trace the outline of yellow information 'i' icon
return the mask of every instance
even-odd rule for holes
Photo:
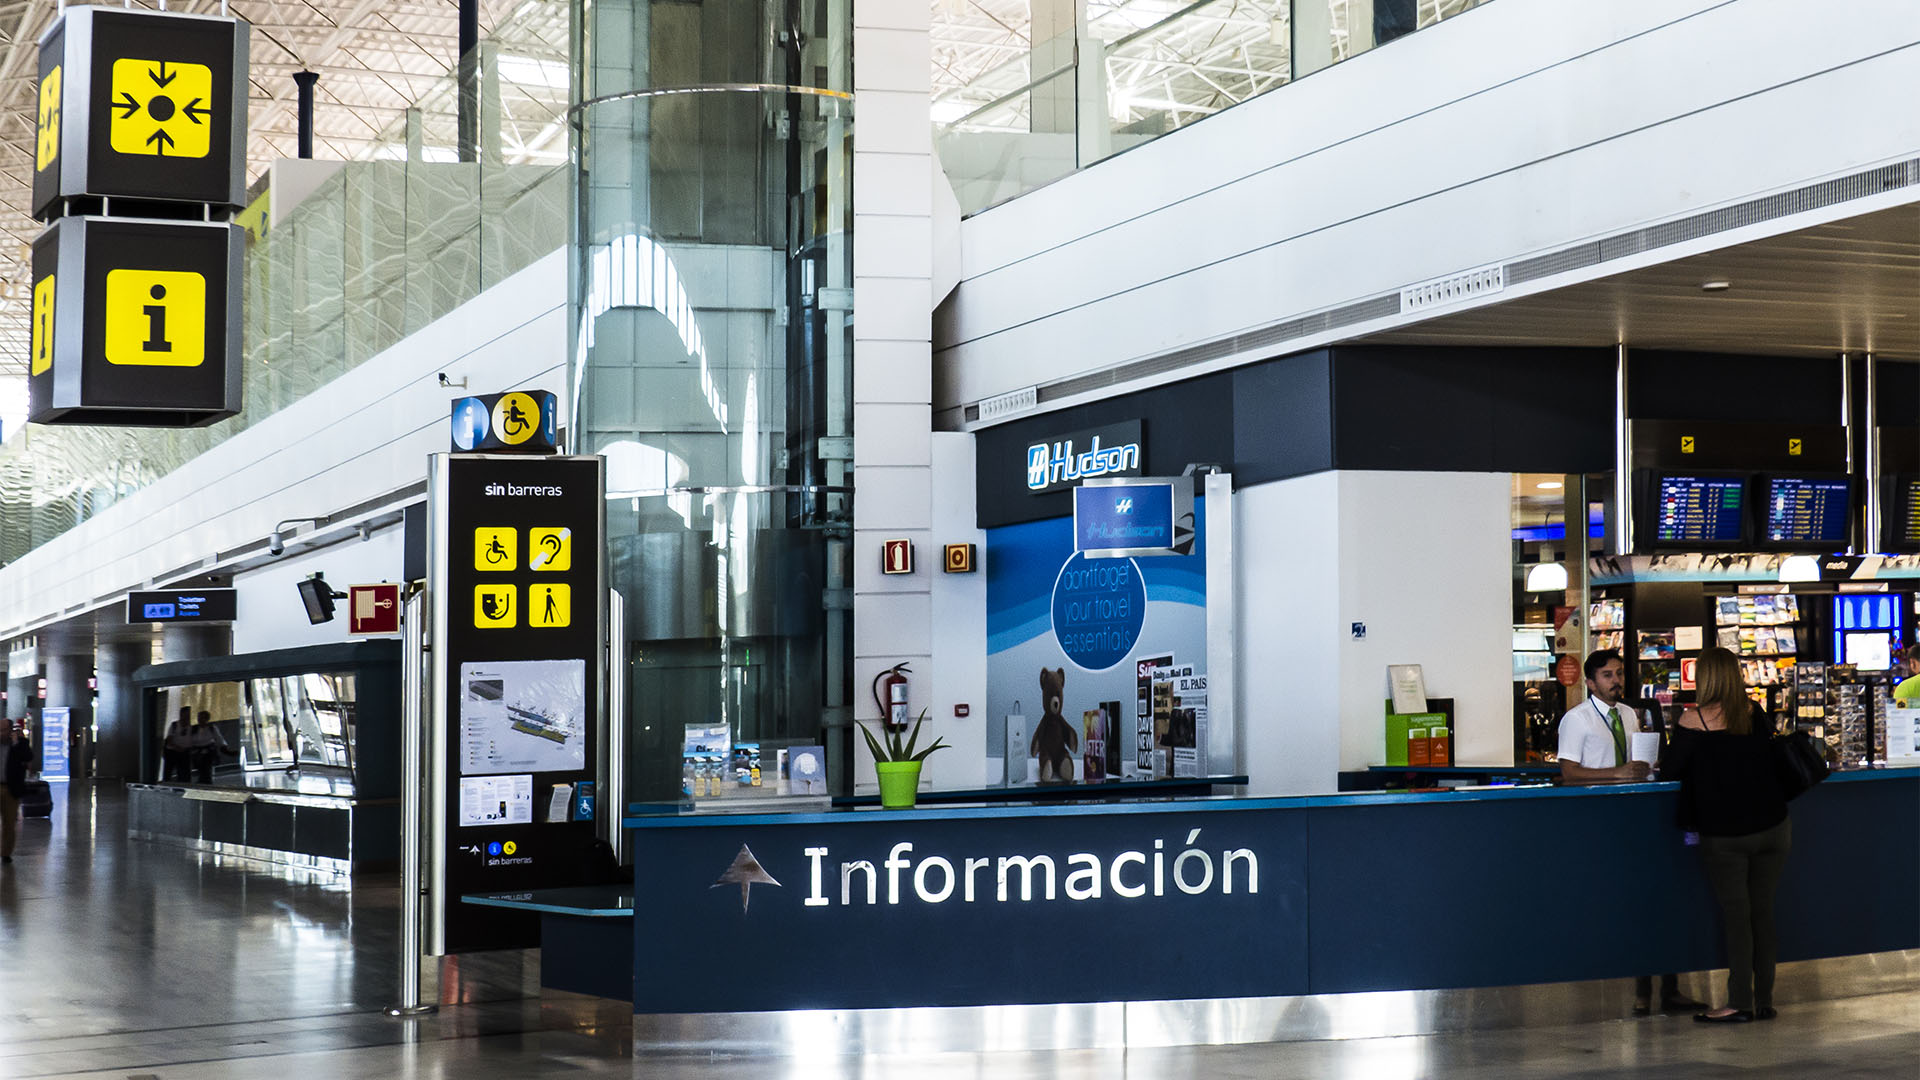
[[[113,62],[109,126],[109,146],[118,153],[196,158],[206,157],[210,151],[213,113],[213,82],[211,68],[197,64],[128,58]]]
[[[114,365],[184,367],[200,366],[205,360],[205,336],[207,316],[206,278],[192,271],[110,270],[106,278],[104,314],[106,360]]]
[[[530,395],[516,392],[504,395],[495,403],[492,419],[494,434],[503,444],[516,445],[529,439],[540,429],[541,411],[539,404]]]
[[[37,376],[49,370],[52,365],[52,345],[53,337],[52,320],[54,309],[55,275],[50,274],[33,284],[30,341],[31,357],[30,374]]]
[[[482,527],[475,530],[474,564],[475,570],[496,572],[516,570],[517,565],[517,545],[515,529],[510,527]]]
[[[513,628],[517,622],[514,601],[515,587],[510,584],[484,584],[475,587],[474,627],[483,629],[500,628]]]
[[[566,584],[538,584],[531,586],[528,613],[528,626],[538,628],[559,628],[570,626],[570,586]]]
[[[58,157],[60,130],[62,72],[61,66],[55,66],[41,82],[37,120],[36,171],[44,171]]]
[[[571,567],[571,530],[563,527],[542,527],[531,529],[529,534],[530,570],[555,572],[568,571]]]

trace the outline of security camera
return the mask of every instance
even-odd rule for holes
[[[269,534],[267,542],[267,551],[270,556],[279,556],[284,552],[285,548],[284,540],[281,533],[275,531]]]
[[[445,372],[439,372],[436,377],[440,386],[446,388],[456,388],[465,389],[468,385],[468,379],[464,376],[458,380],[450,379]]]

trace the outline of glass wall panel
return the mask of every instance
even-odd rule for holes
[[[830,745],[845,760],[850,712],[851,328],[849,5],[797,0],[773,7],[739,0],[687,5],[599,1],[577,13],[583,37],[579,148],[575,407],[577,450],[607,456],[612,579],[627,601],[630,668],[629,799],[670,802],[682,793],[682,746],[688,726],[723,729],[732,743],[760,741],[769,763],[781,745]]]

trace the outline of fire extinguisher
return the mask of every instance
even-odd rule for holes
[[[909,665],[903,662],[881,672],[875,677],[871,688],[876,705],[886,727],[895,730],[903,730],[908,726],[909,714]]]

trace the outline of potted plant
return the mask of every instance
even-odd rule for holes
[[[879,783],[882,807],[890,808],[911,808],[915,805],[922,763],[930,754],[946,746],[943,739],[936,739],[930,746],[916,751],[919,735],[927,714],[924,709],[903,741],[900,731],[883,729],[881,738],[877,738],[864,723],[859,726],[872,754]]]

